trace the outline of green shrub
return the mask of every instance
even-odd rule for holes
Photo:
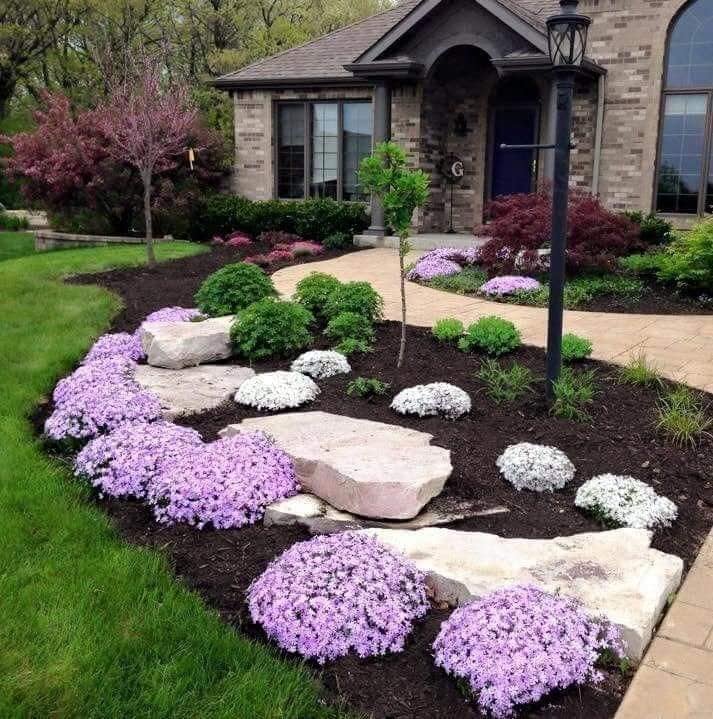
[[[660,250],[656,252],[630,255],[619,260],[621,267],[627,272],[636,275],[652,278],[657,278],[663,264],[666,260],[666,254]]]
[[[314,320],[313,315],[300,304],[268,297],[252,304],[238,314],[231,327],[230,336],[237,353],[251,360],[256,360],[278,356],[285,356],[302,349],[309,345],[312,339],[309,327]]]
[[[0,211],[0,230],[15,231],[26,230],[29,226],[28,220],[24,217],[19,217]]]
[[[585,408],[593,403],[595,389],[594,384],[595,371],[591,371],[576,373],[572,368],[564,367],[559,378],[553,385],[554,400],[550,412],[558,417],[582,422],[589,421],[591,417]]]
[[[465,334],[460,340],[458,346],[463,351],[479,350],[491,355],[498,356],[518,348],[521,344],[521,337],[519,332],[512,322],[496,316],[488,316],[482,318],[468,327]]]
[[[371,343],[374,338],[374,332],[372,324],[365,316],[354,312],[343,312],[332,318],[328,323],[324,332],[329,339],[336,341],[342,341],[348,339],[361,341],[367,343]]]
[[[649,362],[645,354],[641,351],[639,354],[631,358],[629,362],[618,370],[619,380],[623,383],[641,386],[653,386],[661,384],[661,378],[655,366]]]
[[[341,284],[335,277],[325,273],[312,272],[297,283],[294,299],[305,307],[317,317],[323,317],[326,305],[329,298]]]
[[[385,395],[391,385],[383,382],[376,378],[371,378],[357,377],[347,385],[347,394],[350,396],[357,396],[362,398],[371,399],[375,397]]]
[[[380,294],[367,282],[348,282],[342,284],[340,283],[330,295],[325,306],[324,315],[328,318],[333,318],[340,314],[348,312],[361,315],[367,319],[370,324],[382,318],[383,309],[383,300]]]
[[[441,342],[448,343],[456,342],[464,333],[464,326],[462,322],[455,318],[443,318],[436,322],[432,329],[432,335]]]
[[[671,244],[663,258],[657,275],[660,280],[667,282],[673,282],[689,290],[697,290],[710,291],[713,286],[713,218],[698,223],[689,232],[680,234],[678,238]]]
[[[645,286],[641,280],[637,278],[611,274],[603,275],[586,275],[572,278],[567,280],[564,291],[564,306],[568,309],[575,309],[585,306],[595,299],[605,296],[612,296],[623,299],[635,299],[640,297],[645,290]],[[549,299],[549,285],[544,285],[536,290],[518,292],[506,299],[511,303],[542,307],[547,306]]]
[[[326,250],[338,250],[345,249],[353,245],[353,236],[345,232],[336,232],[325,237],[322,243]]]
[[[235,263],[223,267],[206,278],[195,295],[196,304],[202,313],[211,316],[218,316],[234,314],[247,307],[253,303],[264,298],[276,295],[272,280],[256,265],[248,263]]]
[[[372,345],[365,341],[353,338],[345,338],[333,347],[334,350],[348,357],[356,353],[368,353],[373,351]]]
[[[690,445],[694,446],[696,442],[707,430],[711,425],[711,421],[708,417],[699,397],[686,387],[681,386],[668,391],[659,399],[657,429],[665,434],[676,444],[682,446]]]
[[[237,196],[218,194],[204,199],[194,214],[191,227],[191,239],[202,241],[217,235],[223,236],[239,229],[254,237],[264,231],[277,230],[297,234],[307,239],[321,242],[337,232],[351,237],[362,232],[368,225],[369,220],[363,203],[341,202],[329,199],[314,199],[295,201],[270,200],[264,201],[252,201]]]
[[[640,227],[640,239],[644,242],[650,245],[660,245],[668,243],[674,239],[673,225],[669,222],[652,213],[646,215],[640,211],[628,211],[623,214]]]
[[[592,343],[588,339],[580,337],[571,333],[563,334],[562,341],[562,358],[564,362],[574,362],[583,360],[590,356],[592,352]]]
[[[479,371],[475,376],[486,384],[486,393],[497,403],[514,401],[525,394],[532,391],[532,384],[534,380],[534,375],[530,369],[518,363],[514,363],[506,370],[497,360],[489,359],[483,362]]]
[[[486,273],[479,269],[471,267],[464,267],[460,273],[449,276],[436,277],[426,282],[427,286],[464,295],[467,294],[476,294],[479,289],[487,279]]]

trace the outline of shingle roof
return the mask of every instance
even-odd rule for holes
[[[369,17],[302,45],[258,61],[237,71],[218,78],[216,85],[229,86],[234,84],[289,83],[312,80],[354,80],[353,75],[344,68],[367,50],[412,11],[423,0],[402,0],[396,7]],[[545,18],[560,7],[557,0],[496,0],[539,30],[543,30]]]

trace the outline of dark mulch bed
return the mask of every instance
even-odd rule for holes
[[[713,304],[700,302],[697,298],[684,295],[662,285],[657,285],[647,289],[640,298],[628,298],[609,295],[597,298],[577,309],[583,311],[635,314],[683,315],[713,315]]]
[[[480,358],[434,342],[427,330],[409,328],[409,347],[405,366],[400,373],[395,370],[399,325],[387,322],[379,327],[375,353],[352,357],[353,375],[374,376],[392,384],[389,396],[405,386],[437,380],[452,382],[470,393],[475,403],[471,416],[458,421],[400,418],[389,409],[389,397],[371,402],[346,396],[347,377],[321,381],[322,395],[305,410],[322,410],[413,427],[433,434],[435,443],[451,449],[454,472],[446,487],[447,495],[476,499],[488,505],[505,504],[511,513],[457,523],[454,528],[494,532],[504,537],[553,537],[602,528],[574,508],[573,500],[578,484],[600,472],[629,473],[649,483],[679,504],[680,516],[672,529],[656,532],[654,547],[680,555],[689,567],[713,522],[712,439],[706,438],[694,449],[677,449],[654,432],[655,391],[619,385],[612,367],[591,361],[584,366],[596,368],[598,390],[592,423],[580,424],[550,417],[542,399],[542,381],[529,398],[511,405],[496,405],[485,395],[483,385],[473,377]],[[124,538],[133,543],[155,547],[167,556],[176,574],[220,612],[224,619],[250,636],[264,640],[261,630],[251,624],[244,605],[245,589],[274,556],[309,534],[300,528],[257,526],[231,531],[199,531],[183,526],[159,528],[144,505],[132,501],[100,500]],[[322,670],[324,683],[333,695],[374,719],[467,719],[481,716],[452,680],[434,666],[429,648],[447,611],[437,608],[416,628],[403,654],[368,660],[349,658],[330,663]],[[124,298],[127,307],[114,323],[114,330],[133,329],[148,312],[169,304],[192,305],[192,294],[203,276],[234,257],[221,251],[164,265],[151,274],[141,270],[118,271],[81,279],[110,287]],[[565,451],[579,469],[573,485],[555,494],[518,493],[501,479],[493,462],[506,445],[519,441],[551,443]],[[602,685],[567,691],[521,713],[525,717],[568,719],[612,719],[629,679],[609,670]],[[230,404],[216,410],[182,420],[212,441],[223,426],[258,413]],[[525,347],[509,357],[543,374],[543,351]],[[256,369],[284,368],[288,361],[261,364]]]

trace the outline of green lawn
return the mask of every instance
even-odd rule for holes
[[[119,300],[98,287],[61,284],[61,276],[143,262],[144,248],[124,246],[45,253],[0,263],[0,612],[0,716],[4,718],[75,717],[83,719],[259,719],[326,719],[340,715],[323,704],[318,683],[297,664],[284,662],[266,647],[242,639],[173,579],[159,554],[125,545],[117,537],[102,512],[89,503],[87,490],[59,463],[48,458],[33,437],[27,417],[41,397],[49,394],[57,378],[67,372],[96,336],[106,329]],[[179,242],[157,246],[159,258],[169,259],[197,252],[197,247]]]
[[[0,231],[0,261],[6,260],[33,254],[34,252],[34,235],[29,232],[12,232]]]

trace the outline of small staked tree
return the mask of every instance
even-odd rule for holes
[[[406,152],[393,142],[383,142],[376,147],[373,154],[361,162],[359,173],[359,181],[363,190],[371,193],[378,198],[383,207],[386,224],[393,229],[399,240],[398,248],[402,315],[402,328],[397,367],[401,368],[404,359],[406,343],[406,321],[405,258],[411,248],[408,238],[413,213],[428,200],[430,178],[425,172],[408,168],[406,162]]]
[[[113,85],[108,101],[101,106],[102,129],[109,143],[108,151],[117,161],[127,163],[137,169],[143,186],[143,202],[148,263],[150,267],[155,265],[152,218],[152,188],[155,175],[173,169],[188,150],[188,139],[197,117],[197,110],[191,106],[188,89],[184,86],[166,83],[159,62],[145,61],[137,73],[129,73]]]

